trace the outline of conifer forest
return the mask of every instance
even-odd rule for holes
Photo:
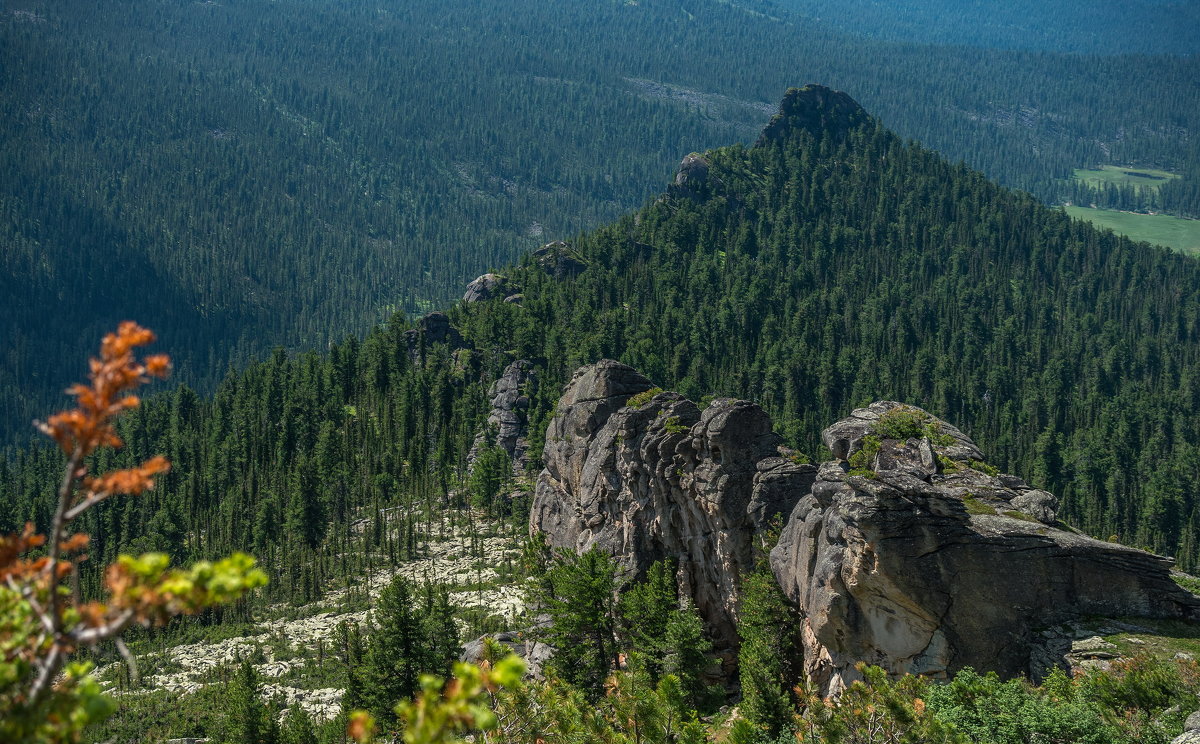
[[[1200,12],[1187,2],[748,0],[116,0],[94,3],[0,0],[0,428],[0,742],[298,744],[482,742],[493,744],[810,744],[908,742],[1189,744],[1200,735],[1200,250]],[[1163,241],[1151,220],[1175,217],[1183,242]],[[996,598],[958,619],[986,584]]]

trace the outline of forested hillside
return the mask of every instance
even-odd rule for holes
[[[1062,517],[1089,532],[1176,555],[1184,568],[1200,563],[1194,470],[1200,457],[1195,409],[1200,400],[1200,268],[1194,260],[1105,234],[893,135],[842,95],[808,88],[793,92],[756,145],[726,147],[694,159],[664,197],[560,251],[529,259],[508,273],[524,301],[459,304],[449,316],[458,332],[439,335],[399,314],[360,343],[352,337],[323,355],[279,353],[227,378],[210,400],[184,388],[149,400],[123,427],[129,446],[111,465],[161,452],[177,464],[156,491],[89,512],[95,566],[124,550],[161,550],[183,560],[240,548],[254,551],[277,579],[266,599],[306,601],[330,578],[363,569],[363,562],[402,558],[411,543],[399,536],[427,533],[441,508],[471,501],[522,529],[524,502],[507,498],[507,463],[489,453],[469,477],[466,457],[486,424],[488,386],[512,359],[531,359],[540,379],[529,401],[533,454],[565,380],[577,366],[604,357],[618,358],[698,400],[718,393],[762,402],[790,443],[815,456],[819,428],[868,400],[893,399],[919,405],[963,427],[1000,466],[1064,497]],[[58,455],[43,448],[0,466],[0,532],[48,519]],[[379,528],[380,509],[397,506],[405,517],[396,531]],[[582,272],[555,271],[569,258]],[[347,548],[362,536],[365,550]]]
[[[320,348],[350,332],[361,333],[396,309],[419,313],[444,304],[474,273],[512,261],[522,250],[609,221],[654,192],[685,153],[752,137],[778,94],[796,80],[819,80],[850,91],[897,131],[1050,202],[1066,197],[1072,169],[1116,162],[1173,169],[1186,177],[1162,187],[1161,198],[1179,213],[1196,214],[1197,60],[1171,57],[1092,57],[909,45],[848,36],[764,2],[496,2],[492,0],[182,3],[136,0],[98,5],[15,0],[0,10],[0,293],[7,300],[0,328],[8,342],[0,360],[0,435],[10,442],[33,416],[49,408],[70,377],[62,371],[98,333],[123,317],[150,318],[173,346],[181,379],[203,389],[273,346]]]
[[[1020,0],[1001,2],[956,2],[952,0],[896,0],[884,3],[867,0],[780,0],[781,5],[840,29],[886,39],[942,44],[1094,54],[1193,54],[1200,50],[1200,40],[1195,31],[1200,25],[1200,9],[1195,4],[1176,0]]]

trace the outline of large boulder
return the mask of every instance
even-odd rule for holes
[[[968,665],[1009,676],[1029,673],[1036,629],[1085,615],[1200,618],[1200,599],[1182,590],[1170,578],[1171,559],[1081,535],[1055,520],[1056,498],[988,466],[975,444],[961,432],[919,408],[881,401],[826,429],[823,439],[839,459],[822,464],[810,492],[798,501],[771,556],[771,566],[785,594],[799,608],[806,673],[824,692],[835,693],[858,675],[853,666],[860,662],[882,665],[891,672],[945,677]]]
[[[467,303],[480,302],[485,302],[496,298],[507,299],[517,294],[508,279],[503,275],[492,273],[486,273],[471,281],[466,287],[462,300]]]
[[[816,476],[816,468],[781,457],[780,438],[773,432],[770,419],[760,407],[745,401],[718,398],[703,410],[678,394],[657,391],[645,377],[622,363],[605,360],[578,370],[564,393],[546,434],[544,469],[538,478],[531,516],[531,531],[545,533],[550,546],[582,552],[597,546],[617,557],[633,578],[642,575],[654,561],[670,557],[678,562],[680,590],[693,599],[721,656],[731,660],[738,643],[735,622],[739,586],[764,550],[762,539],[773,518],[788,513]]]

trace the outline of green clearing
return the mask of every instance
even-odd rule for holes
[[[1110,165],[1105,165],[1097,169],[1074,169],[1074,179],[1094,188],[1102,188],[1110,184],[1117,187],[1126,186],[1131,186],[1137,189],[1149,189],[1156,190],[1169,180],[1180,178],[1177,174],[1155,169],[1126,167]]]
[[[1130,630],[1122,629],[1118,632],[1111,632],[1116,629],[1103,627],[1104,623],[1097,623],[1096,631],[1107,641],[1116,645],[1118,652],[1124,656],[1133,656],[1139,653],[1147,653],[1162,659],[1170,659],[1180,652],[1200,659],[1200,629],[1193,623],[1170,619],[1120,618],[1127,627],[1140,627],[1142,630]]]
[[[1163,214],[1146,214],[1073,206],[1066,206],[1066,211],[1072,217],[1087,220],[1097,227],[1110,229],[1114,232],[1136,240],[1159,244],[1189,255],[1200,255],[1200,220],[1185,219]]]

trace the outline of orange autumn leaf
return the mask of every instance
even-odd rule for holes
[[[374,736],[375,723],[372,716],[365,711],[353,711],[350,715],[347,725],[347,736],[356,742],[364,743],[370,740]]]
[[[137,495],[154,487],[153,476],[167,472],[170,467],[169,463],[163,456],[157,456],[136,467],[111,472],[102,476],[87,479],[83,485],[94,494],[124,494]]]
[[[77,533],[67,540],[60,542],[60,550],[66,553],[78,551],[83,549],[89,544],[90,538],[86,533]]]
[[[128,320],[120,324],[117,332],[105,335],[101,347],[101,357],[90,361],[90,384],[77,384],[68,389],[68,393],[76,398],[77,408],[51,416],[46,422],[38,425],[42,431],[53,438],[65,452],[85,456],[101,446],[120,447],[122,443],[112,428],[111,419],[123,411],[139,406],[137,395],[124,395],[126,391],[147,381],[151,377],[165,377],[170,369],[169,359],[164,355],[153,355],[140,363],[133,354],[134,348],[153,342],[155,334]]]

